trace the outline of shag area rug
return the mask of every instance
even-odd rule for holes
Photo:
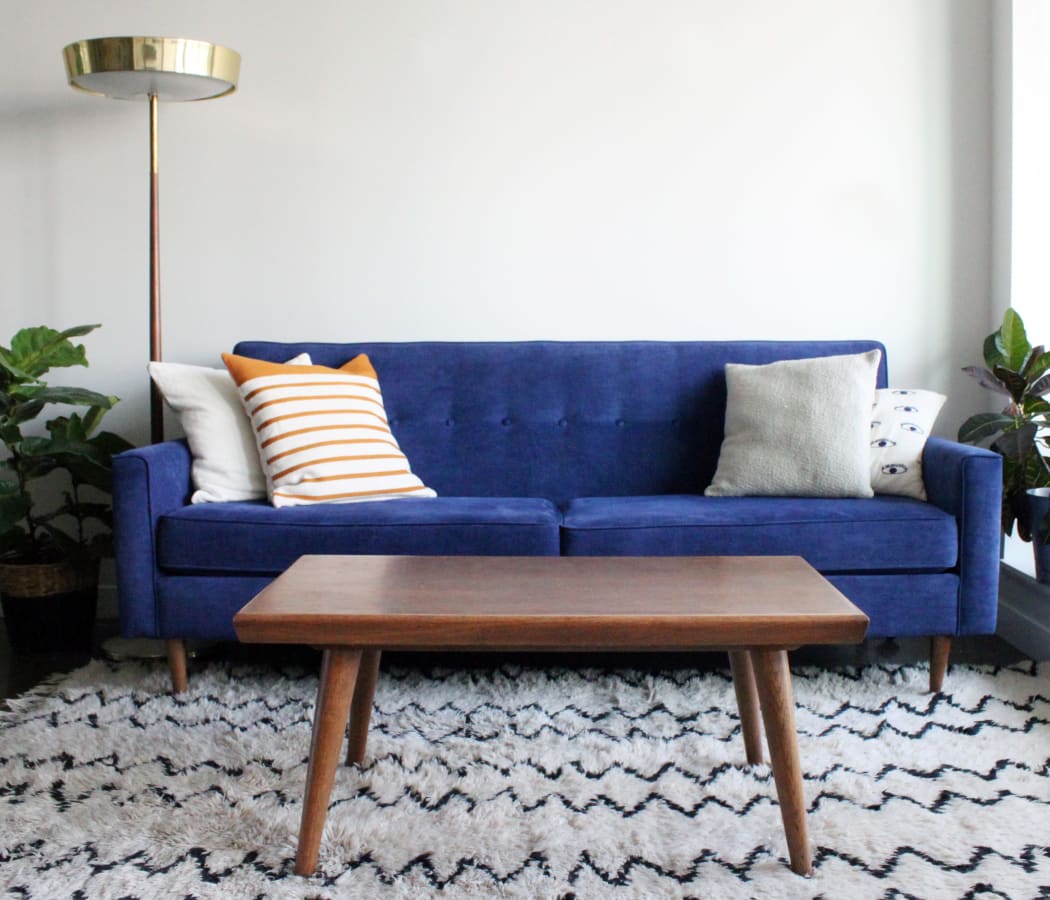
[[[0,891],[6,896],[42,898],[191,897],[211,898],[560,897],[847,898],[1050,897],[1050,666],[954,667],[940,696],[926,694],[926,667],[873,667],[838,671],[796,670],[794,683],[815,875],[808,880],[791,873],[769,768],[747,768],[729,673],[503,668],[492,670],[394,670],[381,673],[365,765],[338,770],[316,877],[292,875],[316,686],[313,672],[214,665],[191,674],[189,693],[173,699],[164,669],[96,662],[13,702],[0,719]]]

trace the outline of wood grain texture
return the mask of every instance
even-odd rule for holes
[[[945,676],[947,671],[952,640],[950,636],[937,635],[931,637],[931,656],[929,686],[930,693],[941,693]]]
[[[311,875],[315,869],[330,796],[361,658],[361,652],[341,647],[326,647],[323,652],[317,702],[315,710],[305,796],[300,828],[299,841],[294,870],[298,875]]]
[[[759,701],[750,654],[743,651],[733,651],[728,653],[741,723],[741,729],[748,763],[752,765],[762,764],[763,759]]]
[[[248,642],[341,644],[388,649],[632,650],[771,647],[858,642],[866,631],[868,618],[804,561],[796,557],[501,557],[303,556],[233,618],[239,639]]]
[[[793,695],[786,651],[757,649],[750,652],[771,759],[771,764],[787,842],[792,870],[801,875],[811,875],[812,868],[808,836],[802,774],[797,742]]]
[[[352,700],[350,714],[348,748],[346,760],[348,766],[360,764],[364,758],[371,715],[381,656],[381,652],[377,650],[367,650],[363,652]]]
[[[172,682],[172,690],[175,695],[186,691],[188,682],[187,669],[187,651],[185,641],[180,639],[168,639],[166,643],[167,659]]]

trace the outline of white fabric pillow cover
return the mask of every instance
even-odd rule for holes
[[[879,349],[867,353],[780,361],[764,365],[726,364],[727,398],[724,438],[714,479],[704,492],[708,496],[765,496],[872,497],[870,431],[880,353]]]
[[[946,400],[944,395],[932,391],[913,389],[881,389],[876,392],[876,399],[872,415],[870,438],[871,456],[870,477],[874,493],[907,496],[926,501],[921,461],[925,443],[939,412]]]
[[[167,403],[176,413],[187,440],[192,458],[191,476],[194,489],[190,502],[199,503],[253,500],[265,498],[267,494],[266,478],[262,470],[252,425],[243,408],[238,390],[227,370],[167,362],[149,362],[149,371]],[[288,361],[289,365],[311,365],[311,359],[305,352]]]

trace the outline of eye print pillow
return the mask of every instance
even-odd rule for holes
[[[924,445],[946,397],[932,391],[899,389],[878,389],[873,410],[870,437],[871,459],[871,482],[874,493],[907,496],[926,501],[921,462]]]

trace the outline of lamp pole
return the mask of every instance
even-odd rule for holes
[[[160,283],[159,194],[158,150],[158,110],[159,100],[156,93],[149,93],[150,150],[150,226],[149,259],[149,295],[150,361],[158,361],[162,359]],[[157,384],[150,379],[150,425],[151,443],[163,442],[164,425],[163,420],[163,401]]]

